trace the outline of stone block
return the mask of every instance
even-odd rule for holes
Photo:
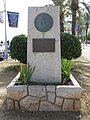
[[[10,110],[14,110],[15,109],[14,106],[14,101],[10,99],[7,99],[7,109]]]
[[[67,98],[73,98],[80,99],[81,97],[81,88],[79,88],[75,86],[70,86],[66,85],[68,86],[57,86],[56,91],[56,95],[60,97]]]
[[[27,86],[25,85],[19,85],[21,86],[17,85],[18,86],[13,85],[13,86],[7,88],[7,98],[12,98],[14,100],[19,100],[26,96],[27,94]]]
[[[39,107],[39,98],[28,96],[24,98],[25,99],[20,100],[20,106],[22,110],[34,111],[38,111]]]
[[[40,106],[39,111],[61,111],[61,107],[55,105],[47,101],[44,101],[40,103]]]
[[[49,85],[46,86],[47,91],[52,92],[56,93],[55,92],[55,86]]]
[[[19,102],[17,101],[15,101],[15,110],[20,110],[19,106]]]
[[[46,95],[45,97],[43,97],[42,96],[41,101],[46,101],[47,99]]]
[[[65,99],[64,101],[62,110],[65,111],[73,111],[73,100],[69,99]]]
[[[81,101],[79,100],[75,100],[74,106],[75,110],[76,111],[80,111],[81,103]]]
[[[56,97],[56,101],[55,104],[59,106],[62,106],[63,102],[63,98]]]
[[[55,99],[55,93],[53,93],[47,92],[48,97],[48,101],[54,103]]]
[[[46,91],[45,86],[37,85],[31,85],[33,86],[29,86],[29,95],[33,96],[40,97],[46,96]]]

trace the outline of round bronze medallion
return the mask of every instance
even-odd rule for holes
[[[52,28],[53,24],[53,20],[51,16],[49,14],[45,13],[41,13],[37,15],[34,21],[34,26],[35,24],[36,29],[42,32],[46,32],[50,30]]]

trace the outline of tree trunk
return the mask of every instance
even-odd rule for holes
[[[76,21],[76,10],[72,10],[72,34],[75,35],[75,31]]]
[[[72,14],[72,34],[75,35],[75,31],[76,21],[76,12],[78,8],[78,0],[72,0],[71,6]]]
[[[62,12],[60,12],[60,32],[64,32],[64,13]]]
[[[87,43],[87,36],[89,25],[87,21],[86,26],[86,45]]]

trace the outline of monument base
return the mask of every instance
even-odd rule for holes
[[[12,110],[18,110],[35,111],[80,111],[80,102],[81,92],[81,88],[77,82],[71,74],[70,78],[71,80],[73,85],[15,85],[16,80],[19,78],[19,73],[14,79],[7,87],[7,109]]]

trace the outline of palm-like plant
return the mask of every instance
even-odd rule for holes
[[[87,3],[83,2],[81,2],[85,7],[88,13],[90,13],[90,7]]]
[[[89,27],[90,17],[90,13],[87,13],[87,11],[84,15],[85,24],[86,28],[86,41],[87,39],[87,35]]]
[[[26,66],[26,64],[22,64],[20,67],[20,69],[17,68],[20,74],[20,78],[16,81],[17,86],[19,83],[19,85],[22,84],[29,84],[29,83],[31,79],[31,77],[35,69],[35,67],[33,68],[32,69],[30,65]]]
[[[65,16],[67,16],[69,14],[70,10],[69,5],[70,7],[70,0],[52,0],[53,2],[56,6],[60,6],[60,31],[63,32],[64,32],[64,20]]]
[[[86,33],[86,41],[87,39],[87,35],[89,27],[90,17],[90,7],[87,3],[83,2],[81,2],[84,6],[87,11],[85,12],[83,18],[85,23]]]
[[[73,61],[74,60],[70,60],[64,59],[62,57],[61,61],[61,65],[62,79],[62,83],[64,84],[68,81],[70,80],[70,76],[71,68]]]

